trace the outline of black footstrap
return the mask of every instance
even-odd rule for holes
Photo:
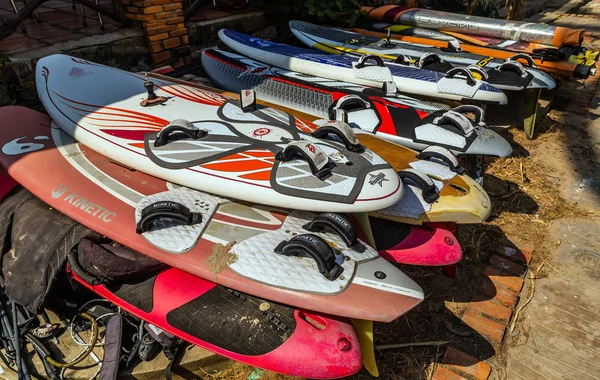
[[[322,232],[326,230],[332,231],[335,233],[346,243],[347,247],[359,252],[365,252],[366,248],[358,239],[358,234],[352,224],[343,216],[339,214],[329,212],[327,213],[323,213],[316,217],[310,222],[304,225],[303,228],[311,232]]]
[[[439,195],[435,186],[434,182],[425,174],[417,170],[413,169],[406,169],[398,173],[401,179],[409,179],[415,183],[421,190],[423,199],[428,203],[432,203],[438,199]]]
[[[172,121],[159,132],[158,133],[154,142],[154,146],[158,147],[166,145],[169,141],[169,138],[174,134],[182,134],[187,137],[196,140],[204,137],[208,135],[207,131],[199,129],[190,122],[186,120],[182,119],[177,119]]]
[[[294,237],[288,241],[282,241],[274,250],[275,253],[281,254],[286,256],[303,257],[310,257],[316,261],[319,272],[329,280],[333,281],[341,275],[344,269],[337,263],[335,255],[332,249],[326,241],[318,236],[311,234],[301,234]]]
[[[157,220],[165,218],[171,219],[183,225],[191,225],[199,223],[202,221],[202,214],[200,213],[191,212],[187,207],[179,203],[170,201],[159,201],[145,207],[142,211],[141,218],[136,227],[136,233],[141,234],[150,230],[153,223]]]

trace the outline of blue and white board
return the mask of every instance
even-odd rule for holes
[[[386,63],[382,66],[374,65],[368,61],[361,65],[358,58],[329,54],[309,49],[296,47],[265,40],[230,30],[224,29],[219,32],[219,37],[226,45],[242,54],[262,62],[296,72],[369,86],[381,88],[385,82],[393,82],[399,92],[461,101],[465,99],[498,104],[506,104],[507,98],[503,92],[485,82],[477,80],[470,81],[465,77],[458,75],[450,77],[442,73],[390,63]]]

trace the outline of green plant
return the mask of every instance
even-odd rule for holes
[[[470,14],[475,16],[479,16],[493,18],[499,18],[500,16],[498,10],[498,3],[494,0],[476,0],[473,6],[472,12]]]
[[[0,53],[0,67],[2,67],[7,64],[11,62],[11,61],[8,55],[7,55]]]
[[[342,22],[353,26],[360,23],[365,16],[359,13],[361,5],[358,0],[266,0],[282,18],[290,18],[303,19],[323,24],[333,24]]]

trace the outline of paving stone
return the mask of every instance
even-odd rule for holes
[[[511,260],[509,260],[501,257],[497,255],[493,255],[490,260],[490,264],[494,265],[507,272],[516,276],[522,276],[528,268]]]
[[[516,305],[519,298],[519,294],[503,287],[496,287],[492,282],[488,281],[483,281],[479,288],[479,292],[487,298],[493,297],[497,301],[506,306],[512,309]]]
[[[510,275],[510,274],[492,266],[487,266],[484,270],[483,275],[486,276],[496,285],[502,286],[515,292],[520,292],[523,285],[523,280],[518,277]]]
[[[455,372],[461,372],[471,376],[478,380],[483,380],[488,378],[492,368],[486,363],[479,360],[452,347],[448,347],[445,352],[442,362],[446,368],[448,368]]]
[[[493,299],[489,299],[478,295],[472,298],[469,304],[469,308],[479,312],[497,321],[505,324],[509,322],[512,313],[512,309],[497,302]]]
[[[471,309],[467,309],[462,318],[462,322],[470,327],[476,331],[481,335],[486,338],[494,342],[498,343],[502,341],[504,334],[505,330],[505,326],[486,317],[482,315]]]
[[[435,371],[431,379],[434,380],[465,380],[465,377],[464,377],[453,372],[441,366],[438,366],[438,367]]]

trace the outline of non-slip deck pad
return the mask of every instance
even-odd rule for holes
[[[136,207],[135,213],[136,225],[142,217],[142,212],[146,207],[158,202],[176,202],[186,207],[191,213],[201,213],[201,222],[190,225],[182,225],[168,218],[162,218],[154,221],[150,230],[143,233],[142,234],[150,243],[170,253],[184,253],[195,246],[196,243],[201,236],[205,228],[212,218],[219,204],[223,202],[224,200],[212,195],[184,188],[180,188],[147,196],[140,200]]]
[[[283,344],[292,334],[296,326],[293,308],[268,301],[264,301],[223,287],[215,287],[199,297],[173,310],[167,314],[167,322],[171,325],[211,344],[216,345],[226,350],[245,355],[254,356],[263,355],[272,351]]]
[[[280,287],[325,294],[337,293],[346,288],[351,281],[356,268],[356,263],[378,257],[377,251],[370,247],[361,253],[348,248],[341,238],[333,233],[315,233],[307,231],[302,226],[314,219],[315,215],[309,212],[293,211],[288,215],[280,229],[260,234],[245,240],[233,246],[231,252],[236,255],[236,260],[229,267],[244,277],[248,277],[267,284]],[[274,253],[275,248],[283,241],[288,241],[296,235],[310,233],[321,237],[341,255],[343,274],[333,281],[324,281],[323,275],[319,273],[316,262],[312,258],[304,257],[292,257]]]
[[[268,353],[280,346],[291,336],[296,326],[293,308],[266,301],[222,287],[216,286],[194,299],[168,312],[165,319],[169,325],[196,338],[226,350],[243,355],[256,356]],[[125,302],[151,315],[155,306],[153,302],[155,285],[160,273],[149,277],[107,286],[116,296]],[[175,287],[172,291],[176,293],[180,290]],[[157,326],[163,328],[167,326]]]

